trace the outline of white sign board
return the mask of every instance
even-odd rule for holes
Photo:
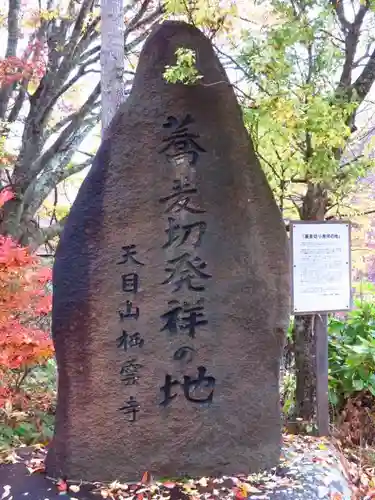
[[[292,314],[347,311],[351,309],[351,294],[350,222],[335,221],[320,222],[290,221],[290,228],[292,255]]]

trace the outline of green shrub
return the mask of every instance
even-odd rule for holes
[[[293,417],[295,409],[295,399],[296,379],[294,371],[294,361],[292,339],[293,321],[293,317],[291,317],[286,337],[286,341],[281,362],[280,385],[280,399],[283,418],[287,420]]]
[[[12,399],[8,399],[5,405],[0,406],[0,457],[3,452],[7,452],[12,448],[24,445],[41,444],[45,444],[49,442],[53,433],[56,393],[56,364],[54,359],[49,359],[45,365],[36,367],[30,371],[23,381],[22,385]]]
[[[348,313],[346,318],[330,317],[328,329],[329,341],[329,392],[330,402],[340,409],[348,398],[356,395],[362,391],[368,391],[375,397],[375,302],[371,301],[356,300],[354,309]]]

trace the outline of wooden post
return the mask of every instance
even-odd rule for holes
[[[316,314],[315,319],[316,357],[316,403],[317,425],[318,436],[329,436],[329,411],[328,388],[328,315],[326,314]]]

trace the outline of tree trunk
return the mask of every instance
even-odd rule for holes
[[[309,421],[313,419],[315,414],[316,387],[315,354],[314,317],[311,315],[295,316],[293,332],[294,351],[295,357],[296,383],[296,417],[301,418],[305,421]]]
[[[124,37],[124,9],[123,0],[101,0],[101,52],[100,56],[101,66],[101,92],[102,114],[102,134],[109,125],[119,106],[124,101],[124,81],[123,83],[125,50]]]
[[[294,320],[293,337],[295,359],[296,381],[296,417],[306,421],[310,421],[314,419],[316,412],[316,355],[315,332],[315,319],[314,315],[297,315]],[[309,182],[300,213],[302,220],[310,220],[323,221],[325,216],[328,204],[327,192],[323,185],[310,183]]]

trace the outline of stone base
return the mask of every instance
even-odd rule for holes
[[[191,481],[189,487],[196,487],[196,497],[202,498],[209,493],[212,500],[227,499],[233,499],[233,490],[238,487],[246,488],[248,499],[267,500],[328,500],[335,497],[335,492],[340,500],[351,500],[351,492],[349,483],[345,476],[336,450],[326,442],[294,437],[284,445],[282,460],[277,468],[259,475],[215,478],[200,478]],[[63,498],[70,500],[101,500],[100,487],[92,485],[80,485],[79,491],[70,492],[62,497],[58,490],[57,485],[45,477],[43,473],[38,472],[30,474],[25,464],[31,457],[33,453],[26,449],[21,449],[16,451],[21,461],[15,464],[0,464],[0,499],[5,500],[57,500]],[[188,500],[192,498],[186,492],[182,483],[157,483],[160,489],[156,493],[171,500]],[[122,493],[123,498],[134,498],[137,489],[142,488],[144,493],[148,486],[139,485],[129,485],[127,490]]]

